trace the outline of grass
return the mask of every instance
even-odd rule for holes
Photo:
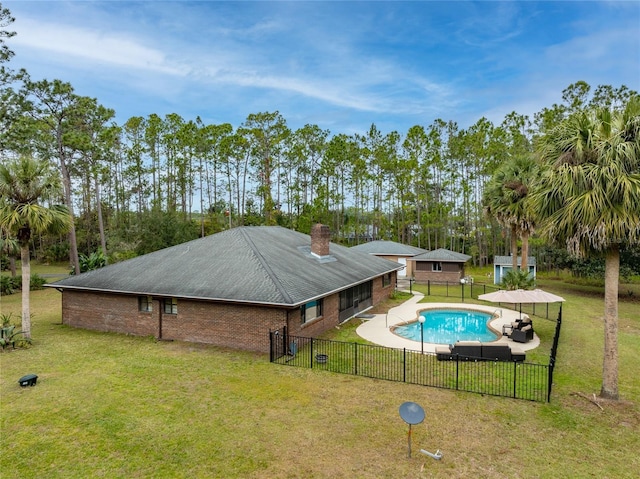
[[[4,479],[27,477],[190,478],[540,478],[635,477],[640,465],[637,451],[640,447],[640,381],[636,375],[640,351],[640,319],[635,302],[620,302],[619,342],[620,358],[619,374],[621,402],[600,402],[602,409],[587,399],[600,390],[602,361],[602,299],[596,294],[583,295],[556,279],[540,285],[567,298],[552,403],[543,404],[357,377],[318,370],[272,365],[264,355],[191,344],[72,329],[60,324],[60,293],[50,289],[32,292],[34,345],[29,349],[0,352],[0,473]],[[397,411],[404,401],[415,401],[426,409],[425,423],[413,427],[413,455],[407,459],[407,428]],[[20,294],[2,297],[0,313],[20,313]],[[21,389],[16,380],[29,372],[39,375],[37,387]],[[420,448],[443,451],[443,461],[436,461],[417,452]],[[355,325],[348,324],[335,333],[346,338]]]

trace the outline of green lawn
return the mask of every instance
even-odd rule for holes
[[[596,405],[587,399],[599,391],[602,361],[602,299],[596,294],[580,295],[573,286],[564,289],[564,283],[550,280],[540,286],[567,298],[552,403],[546,404],[479,395],[270,364],[267,356],[198,345],[72,329],[60,324],[60,293],[50,289],[32,293],[34,343],[31,349],[0,352],[0,403],[1,425],[0,475],[4,479],[29,477],[48,478],[183,478],[589,478],[632,478],[640,468],[640,380],[637,373],[640,356],[640,304],[621,302],[619,332],[621,402]],[[397,411],[404,401],[415,401],[426,409],[426,422],[413,428],[413,456],[407,459],[407,428]],[[20,294],[2,297],[0,314],[20,313]],[[39,374],[37,387],[21,389],[16,381],[26,373]],[[417,452],[420,448],[443,451],[444,458],[439,462]],[[350,334],[347,327],[335,332],[342,339]]]

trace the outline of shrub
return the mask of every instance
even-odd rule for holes
[[[13,277],[4,275],[0,277],[0,294],[5,295],[13,294],[22,290],[22,276],[17,276]],[[30,280],[30,290],[39,290],[43,289],[43,285],[47,283],[46,279],[36,274],[32,274]]]
[[[82,273],[98,269],[103,267],[107,265],[107,260],[105,256],[102,251],[96,251],[88,255],[80,254],[79,259],[80,273]],[[69,274],[71,275],[75,275],[75,269],[72,265]]]
[[[20,289],[21,279],[19,276],[13,277],[4,275],[0,277],[0,294],[5,295],[9,295],[15,292]]]
[[[30,278],[30,290],[41,290],[43,289],[43,285],[47,283],[46,279],[37,274],[33,274]]]
[[[533,276],[528,271],[520,270],[508,270],[503,276],[501,282],[501,286],[505,289],[509,290],[524,289],[529,289],[533,288],[535,284],[535,280]]]

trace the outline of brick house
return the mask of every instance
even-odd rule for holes
[[[397,262],[406,267],[398,272],[398,278],[412,277],[413,273],[411,269],[412,263],[407,261],[407,259],[426,252],[427,250],[420,248],[391,241],[377,240],[351,247],[355,250]]]
[[[408,258],[408,262],[412,263],[411,268],[415,281],[425,283],[429,281],[436,282],[459,282],[465,275],[464,269],[465,263],[472,257],[468,255],[451,251],[446,249],[438,249]]]
[[[280,227],[239,227],[48,284],[62,292],[62,323],[75,327],[144,336],[153,336],[159,339],[198,342],[239,349],[266,352],[269,347],[269,332],[286,327],[291,335],[316,336],[378,303],[393,292],[400,264],[358,252],[330,242],[330,232],[327,226],[315,224],[311,236]]]

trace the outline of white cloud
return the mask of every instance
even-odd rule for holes
[[[163,52],[153,48],[146,47],[131,36],[78,27],[59,23],[48,23],[27,19],[15,21],[15,30],[19,33],[11,42],[17,45],[43,52],[50,52],[65,56],[74,57],[93,64],[98,63],[106,63],[117,68],[132,68],[151,71],[173,75],[186,75],[184,69],[174,65]]]

